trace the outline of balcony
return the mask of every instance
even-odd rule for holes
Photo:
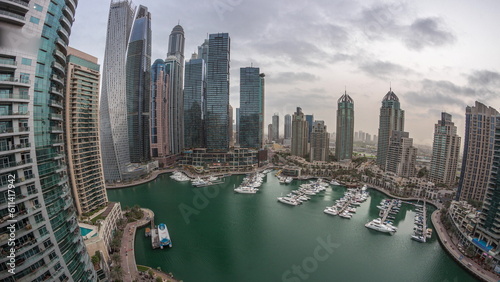
[[[20,26],[24,26],[24,25],[26,21],[25,17],[15,13],[9,12],[4,10],[0,10],[0,21],[6,22]],[[4,2],[11,2],[9,1],[1,1]]]
[[[63,133],[63,128],[59,126],[51,126],[50,129],[50,133]]]
[[[66,3],[68,7],[69,7],[73,14],[74,14],[76,9],[76,5],[74,1],[72,0],[66,0]]]
[[[59,89],[55,87],[51,87],[50,89],[50,93],[56,95],[61,96],[59,97],[64,97],[62,93]]]
[[[66,6],[63,8],[63,12],[66,13],[67,17],[70,21],[73,21],[74,19],[74,13],[67,7],[69,6]]]
[[[58,38],[55,43],[61,47],[64,51],[64,52],[62,53],[67,52],[67,47],[68,47],[66,43],[60,38]]]
[[[61,37],[66,44],[68,44],[69,40],[69,34],[64,28],[60,28],[56,31],[58,31],[59,35],[61,35]]]
[[[29,79],[22,77],[18,78],[10,77],[0,77],[0,85],[4,85],[21,86],[28,87],[31,85],[31,81]]]
[[[13,93],[0,93],[0,101],[11,102],[29,102],[30,97],[28,94],[22,93],[17,93],[19,94]]]
[[[57,83],[59,84],[59,86],[63,87],[64,85],[63,78],[60,77],[55,74],[54,73],[51,77],[51,81],[52,80]]]
[[[1,6],[6,6],[10,9],[18,11],[21,11],[25,13],[29,11],[29,6],[26,2],[18,0],[0,0],[0,3],[4,5]]]
[[[49,106],[50,106],[58,108],[63,109],[63,105],[62,102],[55,100],[50,100],[49,102]]]
[[[63,120],[63,116],[64,115],[60,114],[51,113],[50,115],[49,113],[49,118],[52,120],[62,121]]]
[[[28,111],[14,111],[8,110],[10,111],[0,112],[0,119],[14,119],[25,118],[30,115]]]
[[[61,15],[60,21],[62,24],[66,26],[66,31],[70,31],[72,26],[72,22],[70,22],[70,21],[64,14],[62,17]]]
[[[33,160],[30,158],[28,159],[22,160],[17,162],[15,161],[14,161],[7,163],[0,164],[0,173],[2,173],[13,169],[14,168],[18,169],[32,164]]]
[[[59,63],[57,61],[53,61],[55,62],[52,65],[52,67],[62,75],[65,75],[66,71],[64,67],[65,66],[63,66]],[[61,79],[60,77],[59,79]]]
[[[2,69],[15,70],[17,67],[17,62],[13,59],[6,59],[2,58],[1,60],[0,58],[0,69]]]
[[[24,143],[20,144],[15,144],[8,146],[0,146],[0,152],[5,152],[16,153],[21,151],[25,151],[27,149],[29,150],[31,143]]]

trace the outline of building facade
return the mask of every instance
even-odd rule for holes
[[[151,15],[148,11],[147,7],[140,5],[137,12],[129,42],[128,49],[126,67],[126,86],[127,108],[128,140],[130,156],[131,163],[142,163],[150,160],[150,106],[151,84],[151,43],[152,39],[151,26]]]
[[[476,101],[473,107],[467,106],[466,109],[464,149],[463,155],[461,172],[457,194],[457,200],[462,201],[473,200],[483,202],[485,198],[488,186],[490,181],[494,150],[493,150],[495,135],[496,118],[499,114],[495,109]]]
[[[305,157],[308,151],[308,141],[307,143],[308,135],[308,124],[303,113],[301,108],[297,106],[297,109],[292,118],[292,134],[291,151],[291,155],[301,157]]]
[[[95,281],[97,277],[84,246],[77,223],[75,209],[68,182],[67,169],[64,146],[63,108],[64,109],[66,69],[69,39],[78,1],[70,0],[54,0],[52,1],[3,1],[0,6],[0,78],[0,157],[2,161],[0,168],[0,247],[2,254],[0,266],[0,280],[8,282],[19,281]],[[11,273],[7,257],[11,249],[15,249],[15,274]]]
[[[239,125],[237,121],[237,126],[239,133],[239,141],[240,147],[258,149],[263,146],[264,132],[264,82],[263,84],[264,75],[260,73],[260,69],[253,67],[247,67],[245,68],[240,68],[240,96],[239,119]]]
[[[318,120],[314,122],[313,127],[311,134],[310,153],[310,162],[319,161],[325,162],[329,160],[329,133],[327,132],[327,128],[323,121],[318,121]]]
[[[134,18],[135,9],[130,1],[119,1],[115,2],[111,2],[108,23],[103,72],[99,114],[100,124],[100,132],[101,150],[105,181],[110,182],[122,181],[127,178],[127,172],[126,168],[130,161],[128,138],[126,85],[126,70],[127,48],[129,42],[129,38]]]
[[[310,142],[310,138],[314,121],[314,115],[306,115],[305,118],[307,122],[308,127],[307,142]]]
[[[237,171],[242,172],[247,172],[254,171],[258,165],[258,151],[256,150],[245,148],[235,148],[227,152],[214,152],[204,148],[199,148],[185,152],[184,152],[180,163],[183,165],[189,166],[193,168],[194,172],[201,173],[225,173]]]
[[[435,124],[434,131],[434,135],[431,165],[429,173],[429,179],[437,184],[444,184],[450,187],[456,183],[457,165],[459,157],[461,140],[457,133],[457,128],[452,121],[452,116],[444,111],[441,115],[441,119]]]
[[[279,115],[280,114],[276,113],[272,116],[272,128],[273,126],[272,135],[272,141],[273,141],[277,143],[280,141],[279,130],[280,125],[279,124]]]
[[[69,182],[71,186],[78,215],[82,215],[98,209],[108,203],[104,180],[99,143],[98,111],[100,68],[97,58],[72,48],[68,47],[65,110],[65,121],[66,142],[69,178]],[[64,118],[53,113],[54,117]]]
[[[384,97],[382,101],[382,106],[380,110],[380,115],[378,135],[377,158],[377,163],[384,171],[386,168],[386,164],[390,140],[393,131],[404,131],[404,111],[400,108],[400,104],[399,99],[391,89]]]
[[[188,149],[191,148],[201,148],[205,146],[203,131],[203,99],[206,89],[205,72],[205,63],[203,59],[199,58],[190,58],[192,59],[185,64],[185,76],[184,99],[184,147]]]
[[[409,132],[397,131],[393,130],[387,155],[386,167],[386,171],[395,173],[397,176],[408,178],[416,176],[416,161],[417,149],[413,145],[413,139],[409,137]]]
[[[161,59],[156,59],[151,68],[151,95],[150,118],[150,140],[151,158],[160,160],[160,163],[164,163],[165,158],[170,155],[169,136],[168,109],[169,109],[168,105],[169,99],[168,100],[169,84],[169,74],[167,74],[165,62]]]
[[[292,118],[290,114],[286,114],[284,117],[284,139],[287,140],[291,139],[292,127]]]
[[[230,38],[228,33],[209,34],[208,60],[207,65],[207,80],[206,103],[206,114],[205,125],[206,145],[209,150],[216,151],[228,151],[229,147],[229,134],[228,130],[229,126],[229,105],[230,49]]]
[[[336,157],[337,161],[339,161],[352,158],[353,146],[354,124],[354,103],[352,98],[345,92],[337,101],[338,106],[337,113],[336,145],[335,152]]]

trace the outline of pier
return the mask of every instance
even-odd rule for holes
[[[150,221],[151,223],[151,240],[152,248],[155,249],[159,248],[160,246],[158,230],[155,225],[154,222],[154,214]]]

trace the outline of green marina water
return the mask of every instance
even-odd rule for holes
[[[149,183],[133,187],[108,191],[109,201],[121,202],[123,207],[137,204],[155,211],[155,224],[166,223],[173,241],[173,248],[152,250],[150,238],[144,237],[144,229],[140,229],[136,236],[135,251],[137,264],[161,268],[186,282],[209,281],[288,281],[293,282],[308,281],[477,281],[454,262],[441,247],[435,235],[426,243],[420,243],[410,239],[413,227],[414,207],[404,203],[394,222],[399,231],[393,236],[368,229],[363,225],[378,216],[379,211],[376,207],[385,196],[377,191],[369,188],[370,198],[360,206],[351,220],[324,214],[323,209],[334,204],[335,200],[343,196],[345,187],[332,186],[301,205],[294,207],[279,203],[276,198],[298,188],[301,182],[295,181],[289,185],[282,185],[270,172],[257,194],[235,194],[232,187],[241,183],[243,176],[233,176],[225,179],[225,183],[217,186],[198,188],[192,187],[189,182],[178,183],[165,174]],[[434,209],[428,207],[430,213]]]

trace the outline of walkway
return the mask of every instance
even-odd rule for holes
[[[135,180],[131,182],[124,183],[106,184],[106,189],[113,189],[129,187],[138,185],[146,183],[151,181],[155,179],[160,175],[165,173],[169,173],[175,171],[175,169],[165,169],[163,170],[156,170],[151,173],[148,177],[143,179]]]
[[[493,273],[485,270],[478,264],[474,260],[470,259],[462,254],[458,249],[453,240],[445,229],[440,219],[441,211],[437,210],[432,214],[431,218],[441,243],[452,257],[456,261],[460,263],[463,267],[467,269],[475,275],[485,281],[499,281],[500,276],[496,275]]]

